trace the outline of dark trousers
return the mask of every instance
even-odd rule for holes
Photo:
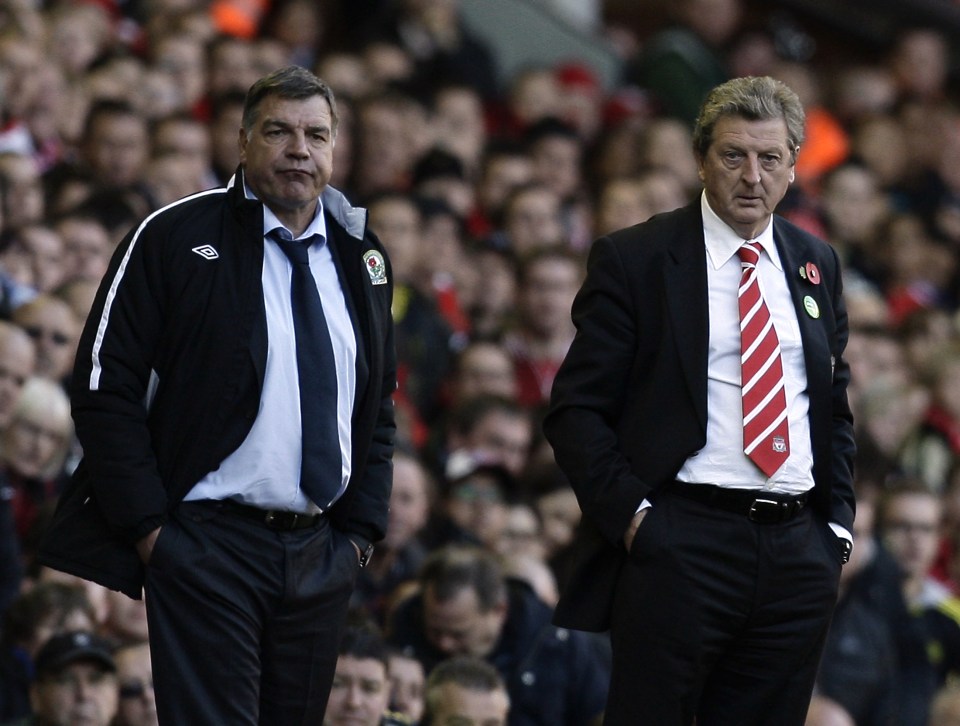
[[[745,516],[667,493],[659,497],[641,524],[617,585],[612,614],[613,670],[605,726],[690,726],[696,717],[696,726],[803,726],[838,587],[841,558],[835,535],[822,518],[807,508],[785,523],[757,524]]]
[[[159,721],[163,726],[260,725],[321,724],[335,669],[340,635],[358,568],[357,553],[348,538],[322,519],[312,528],[281,532],[208,502],[183,502],[161,531],[148,566],[145,595]]]

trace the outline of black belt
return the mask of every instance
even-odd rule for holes
[[[768,493],[754,490],[722,488],[714,485],[689,483],[677,481],[666,487],[669,493],[722,509],[746,516],[751,521],[762,524],[774,524],[792,519],[805,507],[808,497],[806,493],[791,497],[786,495]]]
[[[303,529],[315,526],[320,520],[323,514],[305,514],[282,510],[267,510],[228,499],[217,502],[224,510],[258,522],[271,529],[282,531],[290,531]]]

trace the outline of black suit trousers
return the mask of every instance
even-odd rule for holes
[[[276,531],[211,502],[183,502],[162,529],[148,565],[145,592],[158,714],[161,726],[228,724],[232,726],[321,724],[335,670],[339,640],[358,569],[357,553],[350,540],[323,518],[314,527],[291,531]]]
[[[802,726],[837,594],[841,562],[837,538],[824,519],[807,507],[791,520],[774,524],[756,524],[744,516],[666,493],[658,497],[642,522],[617,584],[612,613],[613,674],[605,720],[606,726],[691,726],[695,717],[697,726]]]

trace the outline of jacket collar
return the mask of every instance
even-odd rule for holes
[[[327,186],[323,191],[320,198],[325,211],[346,230],[349,235],[357,239],[363,239],[367,222],[367,212],[365,208],[352,206],[343,193],[333,187]],[[259,201],[249,200],[245,198],[243,181],[244,169],[239,165],[235,172],[226,185],[231,198],[239,205],[246,204],[260,204]]]

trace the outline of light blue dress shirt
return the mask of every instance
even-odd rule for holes
[[[256,507],[314,514],[320,509],[299,489],[301,458],[301,429],[295,336],[290,294],[292,265],[278,245],[265,235],[282,225],[273,212],[263,206],[264,255],[262,273],[268,340],[267,360],[258,414],[245,440],[218,468],[199,481],[187,495],[186,500],[229,498]],[[335,354],[338,385],[338,424],[342,466],[341,486],[337,498],[346,490],[351,471],[351,421],[355,398],[357,342],[338,273],[327,240],[322,204],[318,201],[317,213],[309,226],[297,239],[307,239],[314,235],[322,236],[309,249],[310,267],[319,290]],[[246,197],[253,199],[255,195],[245,186]]]

